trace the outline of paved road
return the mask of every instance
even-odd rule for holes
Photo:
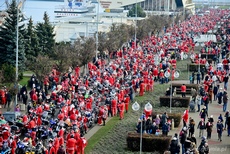
[[[224,131],[223,134],[222,138],[222,142],[218,141],[216,125],[216,123],[220,114],[224,117],[225,112],[224,114],[222,107],[223,107],[222,105],[218,105],[217,101],[215,101],[208,105],[208,116],[209,116],[213,115],[214,121],[214,125],[212,134],[212,138],[208,140],[208,142],[210,150],[210,154],[230,154],[230,137],[227,136],[227,131]],[[197,125],[199,122],[200,121],[199,112],[194,112],[196,113],[189,113],[189,117],[191,117],[195,120],[196,124],[195,128],[197,128]],[[171,135],[173,135],[180,132],[182,125],[182,121],[179,128],[176,128],[169,133]],[[197,139],[197,145],[199,145],[201,141],[201,140],[199,137],[199,130],[197,129],[195,129],[195,135]],[[228,89],[227,91],[229,95],[230,93],[230,89]],[[223,83],[220,83],[221,87],[223,87]],[[204,135],[207,136],[207,134],[205,131]],[[182,83],[183,81],[175,81]],[[230,87],[230,83],[229,82],[228,87]],[[228,105],[228,109],[230,108]],[[183,82],[187,83],[186,82],[186,81]]]

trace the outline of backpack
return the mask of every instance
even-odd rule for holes
[[[201,153],[201,154],[205,152],[205,148],[203,144],[202,146],[199,146],[198,151],[199,149],[199,153]]]

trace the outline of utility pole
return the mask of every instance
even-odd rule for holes
[[[19,0],[17,2],[17,16],[16,31],[16,74],[15,83],[15,87],[18,91],[18,57],[19,43],[18,45],[19,41],[19,27],[18,29],[19,23],[19,13],[20,5]],[[17,99],[17,91],[15,97],[14,110],[16,106],[18,104]]]
[[[98,29],[99,15],[99,0],[98,0],[97,13],[97,23],[96,26],[97,24],[96,30],[97,28],[96,35],[96,61],[98,58]]]
[[[136,42],[136,38],[137,28],[136,30],[137,24],[137,0],[136,0],[135,9],[135,49],[137,47]]]

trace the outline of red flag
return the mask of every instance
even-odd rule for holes
[[[183,119],[187,124],[188,120],[188,116],[189,118],[188,111],[189,110],[185,110],[183,115]]]

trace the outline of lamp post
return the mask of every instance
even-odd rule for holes
[[[198,73],[200,73],[200,62],[201,54],[199,54],[199,60],[198,58],[199,62]]]
[[[180,70],[175,70],[173,74],[172,72],[172,68],[170,71],[171,73],[171,77],[170,90],[170,112],[171,114],[172,102],[172,93],[173,95],[172,86],[172,80],[173,76],[176,78],[178,78],[180,74],[179,71]],[[170,77],[170,74],[167,70],[165,73],[165,77]]]
[[[134,35],[135,39],[135,49],[136,47],[136,37],[137,29],[136,31],[137,23],[137,0],[136,0],[135,7],[135,37]]]
[[[97,11],[97,22],[96,26],[97,24],[96,28],[97,32],[96,30],[96,61],[98,58],[98,54],[97,56],[98,52],[98,29],[99,15],[99,0],[98,0],[97,4],[98,2]]]
[[[143,127],[142,125],[143,123],[142,110],[141,106],[142,107],[143,102],[142,102],[140,107],[139,103],[135,102],[136,103],[132,104],[132,108],[135,112],[136,111],[140,110],[141,112],[141,123],[140,138],[140,154],[142,153],[142,139],[143,131],[142,127]],[[148,102],[149,103],[145,104],[145,111],[152,111],[152,105]]]
[[[19,27],[18,29],[19,23],[19,10],[21,6],[19,2],[19,0],[17,2],[17,15],[16,30],[16,64],[15,68],[16,66],[16,72],[15,83],[15,87],[18,91],[18,53],[19,43],[18,45],[19,41]],[[18,102],[17,101],[17,91],[15,97],[15,101],[14,108],[15,108]]]

